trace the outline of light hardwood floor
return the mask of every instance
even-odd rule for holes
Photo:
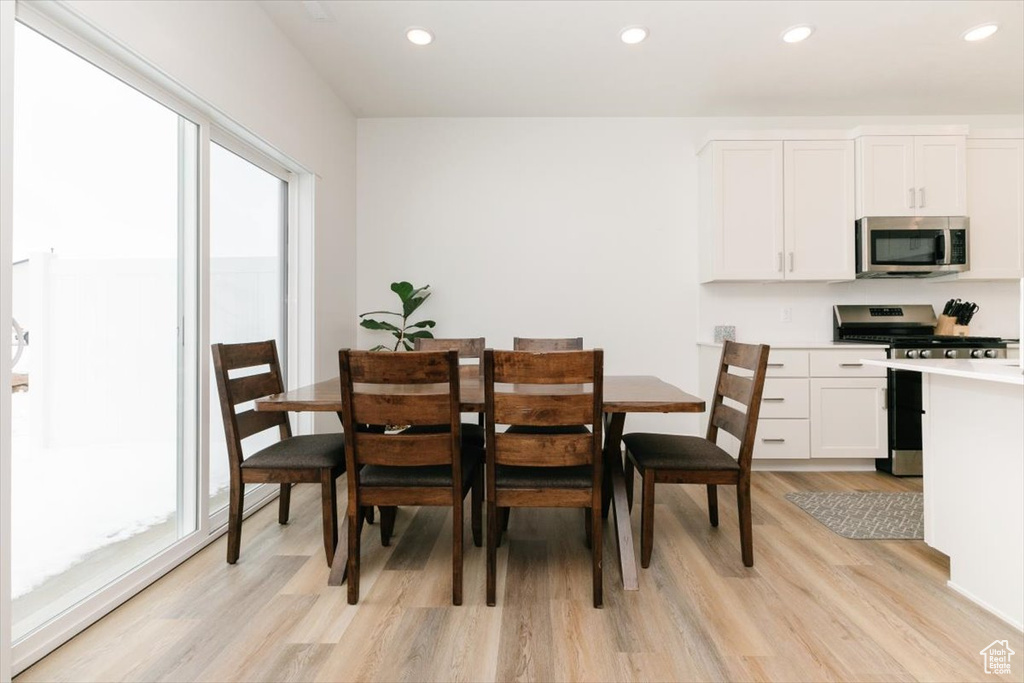
[[[995,639],[1007,639],[1019,658],[1009,679],[1022,680],[1024,649],[1021,634],[946,587],[947,559],[919,541],[851,541],[835,535],[782,497],[796,490],[920,490],[919,480],[902,480],[870,473],[814,474],[754,474],[755,567],[742,567],[732,488],[720,491],[721,527],[708,526],[704,487],[663,485],[657,491],[654,552],[650,569],[640,571],[640,591],[622,592],[609,527],[605,528],[605,608],[591,607],[589,552],[584,548],[583,523],[577,510],[516,510],[498,558],[498,607],[485,606],[485,550],[474,547],[466,529],[465,605],[450,605],[450,513],[438,508],[401,509],[390,548],[381,547],[377,524],[364,530],[362,593],[359,606],[346,605],[346,587],[329,588],[321,543],[318,486],[297,486],[290,525],[276,524],[276,505],[268,506],[244,523],[241,559],[234,567],[224,563],[225,539],[220,540],[18,677],[16,681],[351,681],[623,680],[932,681],[986,680],[979,651]],[[631,521],[639,538],[638,505]]]

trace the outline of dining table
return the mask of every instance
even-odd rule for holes
[[[612,510],[621,580],[624,590],[638,590],[639,584],[635,551],[630,521],[631,490],[627,499],[621,443],[626,414],[631,413],[699,413],[705,411],[705,401],[651,375],[605,375],[603,379],[604,444],[603,453],[605,466],[604,487],[604,515]],[[255,403],[255,411],[334,412],[341,416],[342,405],[340,379],[334,378],[258,399]],[[460,403],[463,412],[481,414],[484,410],[484,391],[483,378],[478,365],[463,365],[460,369]],[[342,585],[347,565],[347,539],[340,536],[347,534],[347,524],[339,528],[339,537],[328,585]],[[388,392],[404,393],[425,391],[425,385],[389,385]]]

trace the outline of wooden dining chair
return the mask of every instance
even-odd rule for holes
[[[239,558],[245,483],[280,483],[279,524],[288,522],[291,485],[297,483],[320,483],[322,491],[323,539],[328,567],[332,564],[338,538],[337,525],[336,478],[346,470],[344,434],[292,435],[286,412],[257,412],[250,408],[237,412],[238,406],[266,396],[283,392],[284,388],[275,340],[261,342],[212,345],[212,354],[228,453],[230,481],[227,562],[233,565]],[[243,455],[242,440],[275,427],[279,430],[280,440],[248,456]],[[267,365],[266,372],[232,377],[230,373]]]
[[[485,337],[477,338],[417,338],[414,342],[414,348],[418,351],[441,351],[454,350],[458,352],[460,361],[468,359],[477,361],[476,365],[479,371],[485,346]],[[467,424],[463,425],[464,438],[469,434],[475,438],[479,436],[481,448],[483,443],[483,435],[484,413],[478,413],[478,430]]]
[[[480,449],[464,443],[462,435],[458,352],[454,351],[391,353],[351,351],[346,349],[339,352],[343,422],[348,438],[346,450],[348,473],[348,603],[357,604],[359,596],[360,535],[362,523],[361,507],[375,505],[382,509],[381,527],[390,537],[395,517],[385,513],[398,506],[414,505],[449,506],[453,512],[452,603],[462,604],[463,530],[463,509],[465,494],[471,490],[472,527],[475,546],[481,546],[483,477]],[[411,425],[411,428],[393,434],[379,429],[356,429],[360,425],[380,426],[396,424]]]
[[[522,351],[552,351],[583,350],[583,337],[563,338],[536,338],[514,337],[513,342],[513,350]]]
[[[486,434],[487,506],[487,605],[496,605],[496,551],[499,533],[499,508],[522,507],[574,507],[588,509],[590,522],[586,527],[592,558],[593,600],[595,608],[602,606],[602,469],[603,350],[598,349],[586,351],[536,352],[498,351],[487,349],[484,354]],[[575,433],[497,432],[496,425],[513,423],[531,427],[565,427],[590,425],[591,429]]]
[[[622,440],[626,448],[625,478],[627,489],[631,491],[634,467],[641,473],[642,481],[641,535],[641,566],[647,569],[652,554],[655,487],[657,483],[706,484],[710,522],[713,527],[718,527],[717,485],[736,485],[742,559],[745,566],[753,567],[753,548],[750,485],[750,468],[770,346],[725,341],[723,349],[706,437],[644,433],[626,434]],[[735,459],[717,444],[720,429],[740,440],[738,455]],[[736,368],[747,370],[751,375],[729,372]]]

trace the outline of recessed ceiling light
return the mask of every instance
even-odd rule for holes
[[[814,27],[810,25],[798,25],[789,28],[782,33],[782,40],[788,43],[795,43],[800,42],[808,38],[814,32]]]
[[[420,46],[428,45],[433,42],[434,38],[433,34],[429,30],[418,27],[412,27],[407,30],[406,35],[407,39],[414,44]]]
[[[978,26],[968,30],[962,36],[965,41],[973,42],[985,39],[993,35],[998,29],[998,24],[990,23]]]
[[[649,34],[648,29],[642,26],[631,26],[623,29],[620,34],[620,38],[624,43],[632,45],[637,44],[645,40]]]

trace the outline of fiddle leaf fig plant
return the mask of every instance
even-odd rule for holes
[[[383,344],[376,345],[371,351],[388,350],[394,351],[405,350],[413,350],[415,338],[434,338],[429,328],[435,327],[436,323],[432,320],[424,320],[414,323],[409,323],[408,318],[430,297],[429,285],[417,288],[410,283],[404,281],[392,283],[390,289],[397,294],[401,301],[402,313],[386,310],[372,311],[360,314],[360,325],[367,329],[389,332],[396,340],[393,348]],[[397,319],[394,323],[369,317],[378,315],[392,316]]]

